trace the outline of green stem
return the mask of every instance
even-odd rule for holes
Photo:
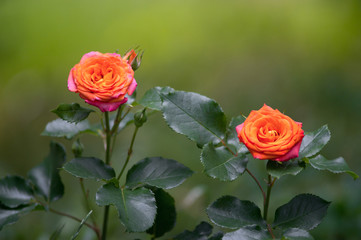
[[[109,119],[109,114],[108,112],[104,112],[105,118],[105,127],[106,139],[105,150],[106,154],[105,159],[105,163],[109,165],[110,161],[110,157],[111,147],[110,148],[111,139],[112,135],[111,134]],[[109,205],[107,206],[105,206],[104,213],[103,221],[102,238],[100,239],[105,240],[106,240],[106,235],[108,222],[109,210]]]
[[[110,131],[109,114],[108,112],[105,112],[105,121],[106,127],[105,131],[106,135],[106,142],[105,151],[106,149],[105,163],[109,165],[110,161],[110,150],[111,152],[110,146],[111,138],[112,136]]]
[[[248,168],[246,168],[246,172],[252,177],[258,186],[262,194],[264,201],[265,203],[266,201],[266,196],[265,192],[262,187],[260,183],[256,177],[252,174]]]
[[[133,147],[135,138],[138,131],[139,127],[136,127],[134,132],[133,135],[130,146],[128,152],[127,158],[124,164],[122,169],[117,178],[119,180],[121,177],[129,161],[133,151]]]
[[[121,114],[123,110],[124,106],[123,108],[123,105],[119,107],[117,113],[117,114],[115,118],[113,126],[111,130],[111,135],[115,135],[113,134],[116,133],[119,126],[119,124],[123,118],[122,118]]]
[[[245,169],[245,170],[254,180],[258,186],[262,194],[262,195],[265,203],[266,199],[266,195],[265,192],[262,187],[260,183],[256,177],[252,174],[248,168]],[[225,140],[221,140],[221,142],[227,149],[227,150],[235,156],[237,156],[237,154],[232,151],[224,141]]]
[[[58,211],[49,207],[49,211],[58,215],[67,217],[76,221],[80,223],[82,222],[82,220],[69,214]],[[84,225],[85,225],[93,230],[97,236],[97,238],[100,240],[100,238],[101,240],[100,233],[99,229],[95,226],[85,222]]]
[[[79,180],[81,188],[84,198],[85,203],[86,211],[89,212],[92,210],[90,206],[90,204],[88,200],[88,195],[85,189],[83,178],[79,178]],[[92,215],[90,216],[92,220],[93,224],[93,225],[97,227],[95,216],[94,214],[90,214]]]
[[[272,188],[276,180],[276,178],[272,179],[271,175],[268,175],[267,189],[267,193],[266,198],[264,202],[264,208],[263,215],[263,219],[267,222],[267,220],[268,214],[269,204],[271,193]],[[273,239],[275,239],[274,235],[273,234],[271,226],[267,223],[267,224],[267,228]]]

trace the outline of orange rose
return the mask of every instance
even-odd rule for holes
[[[304,136],[304,132],[301,128],[303,123],[296,122],[289,117],[274,109],[273,109],[265,104],[259,111],[251,111],[245,122],[237,126],[236,129],[240,141],[245,144],[245,145],[253,156],[255,158],[263,160],[267,159],[277,161],[285,161],[298,157],[301,143]]]
[[[130,66],[136,55],[132,49],[123,59],[119,54],[113,53],[107,53],[103,54],[99,52],[90,52],[86,54],[81,58],[80,62],[71,69],[68,80],[68,89],[73,92],[79,93],[79,96],[85,100],[89,104],[96,106],[103,112],[116,110],[119,106],[127,101],[125,94],[132,95],[137,85],[131,65]]]

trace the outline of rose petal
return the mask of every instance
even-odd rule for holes
[[[122,101],[118,102],[111,102],[113,103],[105,102],[95,101],[85,100],[85,102],[89,104],[97,107],[103,112],[109,112],[114,111],[118,109],[120,105],[126,103],[128,99],[126,98],[125,97]]]
[[[91,57],[97,56],[98,55],[102,55],[101,53],[96,51],[92,51],[92,52],[87,53],[83,55],[80,61],[80,63]]]
[[[77,87],[74,81],[73,76],[73,72],[74,68],[72,68],[69,74],[68,81],[68,89],[72,92],[77,92]]]
[[[127,90],[128,95],[132,95],[135,90],[137,86],[137,83],[135,79],[133,77],[133,80],[129,87],[128,88],[128,92]]]
[[[299,151],[301,144],[302,140],[300,141],[294,145],[290,151],[286,154],[281,157],[273,159],[273,160],[280,161],[285,161],[296,158],[299,156]]]
[[[241,124],[237,126],[236,127],[236,131],[238,135],[239,136],[242,129],[244,125],[244,123]]]

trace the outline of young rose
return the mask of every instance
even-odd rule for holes
[[[131,51],[132,54],[127,54],[123,59],[119,54],[113,53],[107,53],[103,54],[99,52],[90,52],[86,54],[81,58],[80,62],[71,69],[68,80],[68,89],[73,92],[79,93],[79,96],[85,100],[89,104],[96,106],[103,112],[116,110],[119,106],[127,101],[126,94],[131,95],[136,88],[137,84],[134,78],[134,73],[130,64],[134,58],[134,51]]]
[[[304,132],[301,128],[303,123],[296,122],[289,117],[274,109],[273,109],[265,104],[259,111],[251,111],[245,122],[237,126],[236,129],[240,141],[245,144],[254,158],[263,160],[286,161],[298,157],[301,143],[304,136]]]

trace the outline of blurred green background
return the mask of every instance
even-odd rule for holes
[[[361,0],[248,0],[209,1],[201,0],[165,1],[134,0],[130,1],[112,0],[0,0],[0,177],[10,174],[26,175],[27,171],[42,160],[47,155],[50,138],[40,136],[47,122],[56,118],[50,111],[60,103],[78,102],[87,106],[77,95],[67,90],[67,77],[72,66],[78,62],[83,54],[90,51],[113,52],[118,49],[123,53],[128,49],[140,45],[145,51],[142,67],[136,73],[138,99],[150,88],[156,86],[170,86],[178,90],[197,92],[214,99],[220,104],[229,118],[241,113],[247,115],[253,109],[258,109],[265,103],[284,112],[297,121],[303,122],[304,131],[313,131],[327,123],[332,133],[332,140],[322,152],[329,160],[342,155],[354,171],[361,174],[361,44]],[[187,229],[192,229],[202,220],[208,221],[204,208],[222,195],[229,194],[261,204],[261,196],[256,186],[246,174],[233,182],[226,183],[206,177],[199,159],[200,151],[192,142],[170,130],[160,114],[153,115],[139,133],[130,166],[135,162],[147,156],[161,156],[175,159],[197,172],[181,186],[169,191],[175,198],[178,211],[177,226],[164,239]],[[332,202],[326,217],[319,227],[311,231],[315,239],[344,240],[361,239],[361,180],[353,181],[349,175],[339,175],[307,169],[296,177],[286,176],[276,184],[271,201],[271,213],[279,206],[289,201],[295,194],[307,192],[316,194]],[[15,224],[4,228],[0,234],[0,239],[48,239],[52,232],[64,225],[63,238],[67,239],[74,233],[79,223],[41,212],[28,215]],[[79,200],[80,188],[74,178],[62,172],[66,190],[66,196],[54,204],[54,208],[82,217],[86,215]],[[119,167],[124,160],[133,129],[130,127],[118,139],[118,147],[113,158],[113,167]],[[104,153],[99,138],[84,135],[81,139],[86,146],[85,155],[103,158]],[[124,230],[113,211],[110,231],[114,234],[112,239],[120,239]],[[259,178],[265,177],[265,162],[259,161],[248,164]],[[84,228],[80,239],[92,239],[94,234]],[[131,234],[129,239],[139,238],[148,239],[144,234]],[[92,197],[99,184],[89,191]],[[66,147],[70,146],[69,141],[61,139]],[[100,211],[97,216],[102,220]]]

